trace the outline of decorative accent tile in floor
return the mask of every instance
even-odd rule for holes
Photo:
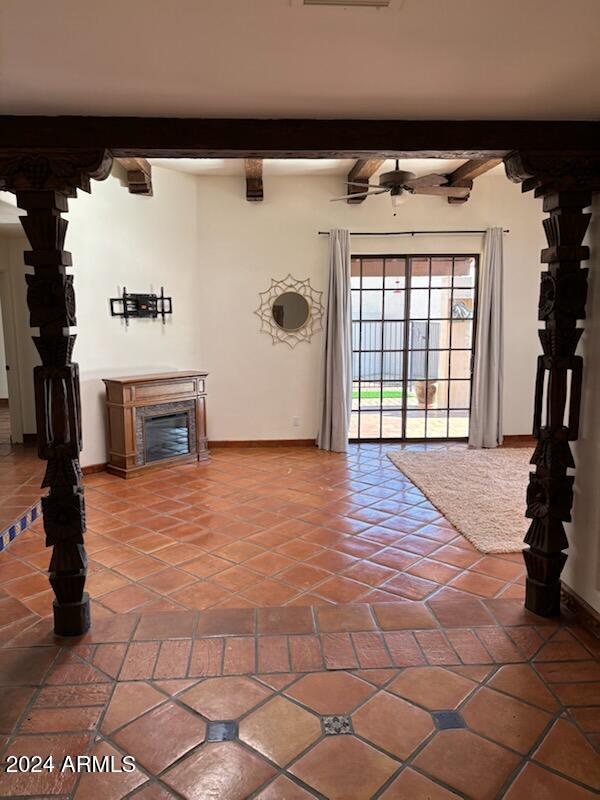
[[[4,550],[10,543],[26,530],[41,512],[40,498],[42,493],[40,487],[44,466],[37,456],[37,449],[20,445],[11,445],[8,420],[8,408],[0,405],[0,551]]]
[[[208,721],[206,728],[206,742],[233,741],[238,737],[238,723],[234,720],[229,720],[227,721]]]
[[[18,535],[22,533],[41,516],[42,511],[41,506],[41,500],[26,510],[16,521],[4,530],[0,532],[0,551],[4,550]]]
[[[440,711],[432,713],[433,718],[440,730],[443,730],[457,728],[465,728],[466,726],[465,722],[460,713],[453,710],[447,711]]]
[[[343,735],[352,733],[351,718],[345,715],[322,716],[322,726],[323,732],[327,735]]]

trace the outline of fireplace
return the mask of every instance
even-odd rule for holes
[[[147,415],[144,420],[144,461],[147,463],[190,453],[190,443],[189,416],[188,412]]]
[[[152,375],[105,379],[108,416],[109,454],[108,471],[126,478],[135,476],[145,470],[195,460],[208,458],[206,431],[206,397],[205,386],[207,373],[193,372],[177,372]]]
[[[142,465],[170,458],[186,455],[194,452],[194,444],[196,437],[196,425],[195,404],[194,400],[156,404],[136,408],[136,464]]]

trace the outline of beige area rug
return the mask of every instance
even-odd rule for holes
[[[490,450],[480,450],[452,448],[425,452],[397,451],[388,454],[390,459],[427,497],[434,506],[481,552],[490,553],[520,552],[529,522],[524,518],[525,496],[529,472],[532,468],[529,462],[532,453],[530,448],[505,448]]]

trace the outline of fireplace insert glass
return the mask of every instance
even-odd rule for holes
[[[187,412],[175,413],[144,417],[145,462],[156,461],[186,454],[190,452],[189,439],[189,421]]]

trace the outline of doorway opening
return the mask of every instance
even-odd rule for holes
[[[4,331],[4,325],[2,303],[0,300],[0,455],[3,450],[10,449],[11,439],[11,432],[9,402],[8,373],[8,361],[6,353]]]
[[[467,439],[469,432],[472,376],[477,308],[477,290],[479,259],[477,254],[443,255],[355,255],[351,261],[353,389],[350,441]]]
[[[24,322],[16,319],[14,299],[15,295],[10,268],[10,259],[0,262],[0,455],[6,455],[14,452],[14,445],[24,442],[19,363],[24,363],[24,356],[19,359],[19,338],[17,321]],[[24,298],[25,290],[22,286],[17,299]]]

